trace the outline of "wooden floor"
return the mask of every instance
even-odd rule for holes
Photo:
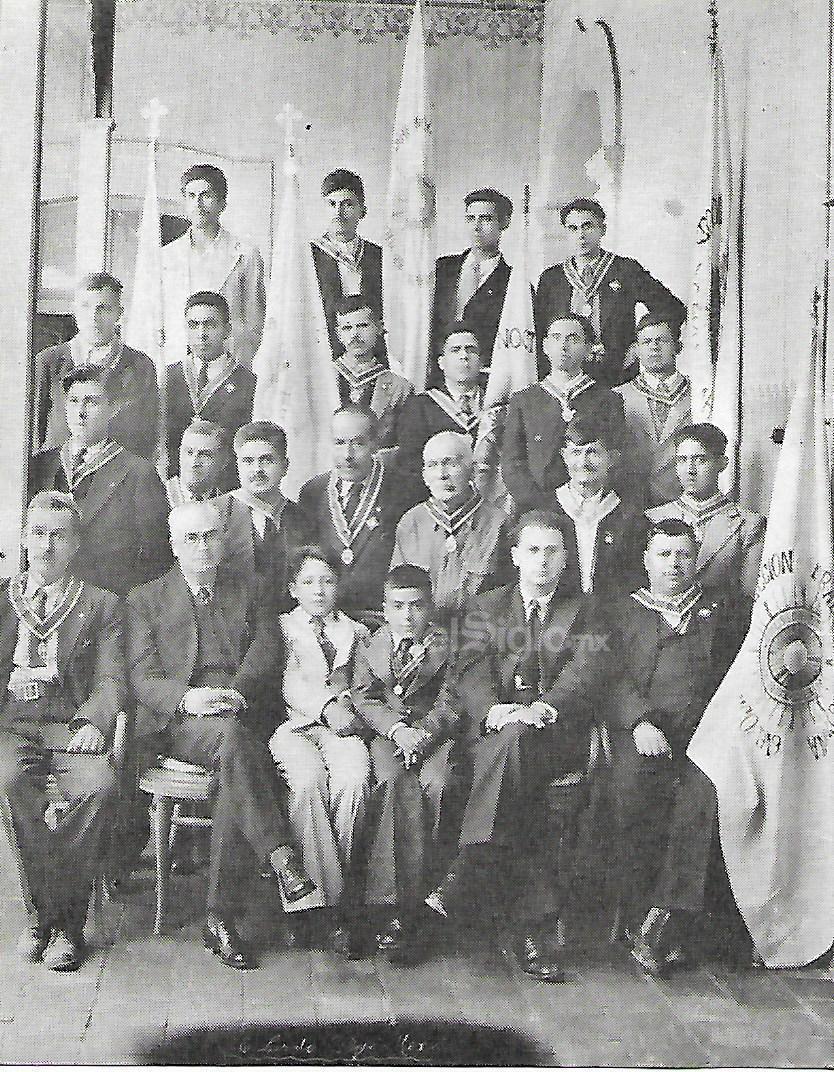
[[[153,886],[151,872],[139,872],[138,887],[124,901],[107,905],[104,936],[94,936],[96,948],[79,973],[65,976],[17,962],[12,946],[25,921],[4,842],[0,848],[0,1062],[129,1063],[166,1040],[195,1027],[253,1022],[323,1025],[347,1021],[399,1022],[432,1019],[510,1028],[528,1041],[533,1060],[544,1065],[748,1066],[831,1066],[834,1062],[834,983],[820,973],[781,973],[732,970],[716,963],[681,972],[668,982],[645,979],[621,949],[612,949],[602,940],[570,945],[565,956],[571,977],[559,985],[541,985],[527,978],[514,962],[471,936],[459,935],[417,966],[396,970],[380,958],[347,964],[327,953],[282,950],[280,917],[267,882],[257,884],[243,931],[258,935],[267,945],[260,970],[241,974],[224,968],[200,943],[200,879],[178,881],[168,937],[151,937]],[[593,922],[597,934],[605,929],[601,919]]]

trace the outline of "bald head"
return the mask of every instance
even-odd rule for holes
[[[474,470],[474,458],[470,438],[460,433],[448,431],[438,433],[428,440],[423,451],[423,474],[424,480],[433,498],[445,506],[455,507],[457,501],[468,494]]]

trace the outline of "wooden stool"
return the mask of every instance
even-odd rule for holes
[[[211,828],[212,818],[180,814],[182,802],[211,800],[216,790],[216,777],[212,772],[192,765],[181,764],[182,769],[169,769],[164,766],[149,768],[140,776],[139,788],[153,797],[152,811],[156,862],[156,911],[154,934],[161,935],[163,916],[170,888],[171,854],[177,829],[181,826],[195,828]]]

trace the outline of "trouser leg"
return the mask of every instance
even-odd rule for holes
[[[654,896],[654,903],[662,907],[697,914],[704,910],[708,877],[714,866],[713,858],[718,848],[717,844],[718,820],[717,803],[713,782],[689,759],[684,759],[669,826],[668,845]]]

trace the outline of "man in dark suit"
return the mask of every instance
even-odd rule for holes
[[[179,468],[179,449],[184,430],[196,419],[207,420],[224,427],[230,440],[240,426],[251,421],[256,381],[256,377],[250,370],[239,365],[229,353],[227,347],[231,332],[228,303],[221,294],[200,290],[189,297],[184,308],[188,341],[188,355],[168,369],[167,394],[167,434],[169,475],[177,475]],[[230,462],[223,476],[221,491],[231,490],[235,485],[234,467]]]
[[[0,711],[0,794],[8,803],[32,908],[29,924],[17,947],[26,961],[41,961],[55,971],[75,971],[84,957],[83,931],[94,877],[107,846],[114,815],[116,775],[107,755],[117,716],[126,701],[122,608],[118,598],[76,578],[72,564],[83,536],[78,508],[69,495],[42,491],[28,506],[25,540],[29,571],[0,583],[0,678],[5,696]],[[54,770],[64,807],[48,809],[45,788],[55,751],[61,754]]]
[[[650,528],[644,559],[649,585],[622,599],[613,610],[618,672],[613,679],[608,711],[612,724],[612,786],[616,807],[618,857],[616,867],[618,889],[633,944],[633,956],[650,974],[661,974],[683,960],[682,934],[676,931],[671,909],[682,908],[695,915],[703,906],[708,877],[718,850],[714,829],[717,810],[710,780],[685,756],[688,743],[708,703],[738,651],[749,620],[747,603],[701,587],[695,581],[698,543],[693,527],[678,518],[658,521]]]
[[[465,618],[455,672],[456,688],[468,723],[466,729],[473,761],[472,787],[462,819],[457,859],[439,887],[425,901],[442,916],[461,910],[465,890],[476,878],[482,890],[504,888],[506,906],[517,917],[522,915],[518,901],[527,884],[510,870],[515,860],[524,855],[528,840],[534,843],[542,877],[533,909],[534,918],[522,923],[521,962],[525,971],[543,981],[558,981],[563,977],[555,957],[563,901],[567,893],[572,862],[557,824],[575,817],[559,816],[548,791],[554,780],[584,773],[589,761],[590,731],[607,667],[607,636],[586,612],[581,596],[564,597],[558,587],[566,564],[565,540],[559,519],[547,511],[529,511],[518,520],[511,558],[520,571],[518,583],[478,597]]]
[[[35,385],[33,411],[33,451],[61,447],[69,437],[63,380],[72,370],[93,365],[105,369],[109,389],[119,405],[111,423],[111,438],[127,450],[144,458],[152,459],[158,446],[159,402],[156,375],[153,363],[148,356],[123,344],[119,335],[119,322],[123,311],[121,301],[122,284],[108,273],[100,272],[85,276],[76,287],[73,310],[78,332],[71,341],[44,350],[35,358]]]
[[[686,317],[686,309],[683,303],[634,259],[621,256],[602,249],[601,243],[606,231],[605,212],[597,202],[581,197],[564,206],[560,213],[560,219],[568,234],[573,250],[572,256],[565,262],[545,269],[537,286],[534,309],[539,347],[553,317],[579,313],[590,320],[603,349],[586,362],[586,369],[596,380],[613,387],[629,380],[637,373],[637,362],[631,360],[628,351],[635,339],[635,305],[641,302],[651,313],[663,313],[680,325]]]
[[[478,339],[481,350],[482,373],[488,373],[511,270],[500,252],[500,237],[509,225],[513,209],[511,200],[495,189],[480,189],[471,192],[464,199],[467,226],[471,237],[471,247],[462,253],[444,256],[437,260],[436,269],[430,352],[433,358],[439,354],[452,324],[463,321],[469,325]]]
[[[210,503],[194,503],[175,508],[170,515],[171,542],[178,562],[168,573],[128,594],[127,645],[130,682],[138,703],[136,736],[152,736],[153,748],[182,761],[200,764],[217,772],[218,786],[212,821],[207,912],[205,945],[230,967],[247,970],[257,963],[242,941],[231,918],[230,893],[224,875],[242,837],[264,865],[268,859],[289,903],[310,893],[314,887],[296,862],[286,817],[278,803],[276,774],[266,743],[283,716],[281,681],[284,653],[278,617],[266,606],[258,579],[218,571],[223,549],[223,523],[215,506]]]
[[[587,319],[575,313],[562,317],[556,317],[547,326],[543,346],[552,370],[543,380],[512,395],[509,402],[501,456],[501,473],[507,489],[520,510],[551,506],[558,487],[567,481],[568,475],[560,449],[566,424],[576,415],[607,421],[614,428],[624,425],[623,400],[608,388],[595,382],[582,370],[594,340],[593,331]]]
[[[445,631],[431,625],[432,598],[430,577],[426,571],[414,565],[395,566],[386,577],[384,611],[386,624],[377,631],[366,648],[359,648],[351,694],[355,709],[373,735],[370,745],[375,787],[372,805],[376,819],[369,858],[367,904],[386,906],[390,917],[377,935],[377,948],[392,960],[407,961],[414,952],[419,939],[419,911],[426,888],[432,845],[439,830],[441,804],[449,773],[451,752],[460,715],[452,703],[447,676],[449,642]]]
[[[297,504],[283,495],[279,488],[288,468],[286,436],[283,429],[270,421],[257,421],[244,426],[235,433],[234,446],[241,487],[218,498],[216,505],[225,522],[225,545],[224,560],[234,571],[260,576],[278,614],[288,610],[292,605],[288,592],[287,566],[292,552],[311,541],[314,525]]]
[[[109,429],[118,407],[104,370],[93,366],[74,370],[63,381],[70,438],[61,448],[52,448],[33,457],[30,468],[30,495],[47,489],[71,493],[78,504],[82,519],[81,545],[73,566],[80,579],[123,596],[129,589],[163,573],[171,564],[171,552],[167,537],[168,504],[164,486],[149,461],[127,451],[110,438]]]
[[[443,380],[441,384],[408,398],[401,411],[397,434],[399,449],[395,464],[407,480],[413,483],[417,502],[427,498],[429,493],[422,477],[423,451],[428,440],[440,431],[457,431],[469,436],[474,447],[478,434],[483,408],[483,390],[480,377],[481,351],[477,336],[466,323],[456,322],[449,327],[438,361]]]
[[[632,592],[646,581],[642,558],[645,545],[646,519],[639,507],[613,491],[613,477],[621,455],[622,430],[606,421],[576,415],[567,425],[563,435],[562,454],[570,480],[557,489],[554,511],[563,521],[566,538],[567,564],[561,587],[566,591],[593,593],[596,598],[607,601],[616,594]]]
[[[335,412],[332,424],[333,470],[309,480],[300,491],[299,502],[302,512],[313,521],[315,540],[338,555],[344,565],[340,588],[342,609],[350,616],[372,626],[380,624],[384,581],[392,555],[397,524],[405,510],[413,504],[414,489],[408,487],[397,472],[386,469],[376,455],[378,421],[372,410],[358,405],[347,405]]]
[[[366,214],[364,186],[359,176],[345,169],[337,169],[324,178],[321,191],[330,220],[327,231],[311,243],[314,262],[323,302],[333,356],[337,357],[345,352],[337,331],[336,310],[341,299],[347,295],[362,294],[380,324],[383,319],[382,286],[382,249],[357,234],[358,225]],[[380,357],[385,354],[384,341],[380,338],[377,352]]]

